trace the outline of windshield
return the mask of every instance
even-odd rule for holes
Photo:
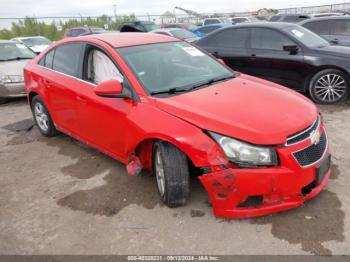
[[[159,27],[161,26],[154,24],[143,24],[143,25],[145,28],[147,32],[161,28]]]
[[[173,89],[187,91],[192,90],[202,84],[207,82],[212,84],[211,80],[217,80],[223,78],[230,78],[234,77],[233,72],[228,69],[217,61],[196,48],[184,42],[173,42],[169,43],[163,43],[137,46],[121,48],[116,50],[123,58],[138,78],[148,93],[152,94]]]
[[[181,39],[185,39],[194,38],[197,36],[193,34],[194,33],[188,31],[188,30],[181,29],[179,30],[171,30],[170,33],[174,36]]]
[[[51,41],[43,37],[37,37],[35,38],[28,38],[20,40],[27,46],[30,47],[41,45],[50,45],[51,43]]]
[[[36,56],[35,55],[32,51],[31,51],[24,45],[23,44],[9,43],[0,43],[0,61],[18,60],[23,59],[30,59]]]
[[[324,47],[329,45],[329,43],[325,40],[319,36],[312,32],[307,29],[300,27],[291,26],[286,28],[285,27],[285,31],[295,39],[299,40],[302,43],[308,47],[313,48],[319,48]]]

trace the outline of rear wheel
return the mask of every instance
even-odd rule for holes
[[[55,127],[55,126],[47,109],[44,103],[40,97],[39,96],[35,96],[32,100],[32,110],[34,118],[34,119],[41,133],[46,136],[51,137],[58,135],[59,133]]]
[[[318,103],[327,104],[332,104],[343,101],[348,97],[350,90],[349,80],[346,74],[339,70],[333,69],[327,69],[321,71],[314,75],[310,82],[309,89],[310,95],[313,100]]]
[[[168,207],[176,207],[185,205],[188,199],[189,195],[189,170],[188,161],[186,155],[177,148],[169,143],[159,141],[154,144],[153,155],[153,167],[157,182],[158,188],[159,193],[162,200]]]

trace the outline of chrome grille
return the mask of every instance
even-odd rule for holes
[[[314,123],[312,125],[305,129],[299,132],[288,137],[286,145],[289,146],[303,141],[309,138],[312,132],[318,129],[320,124],[320,116],[318,116]]]
[[[318,144],[314,144],[300,151],[296,152],[293,153],[293,155],[299,164],[303,167],[309,166],[315,163],[321,159],[324,154],[327,147],[327,139],[326,132],[324,131],[321,136]]]

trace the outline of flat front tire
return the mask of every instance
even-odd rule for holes
[[[50,115],[46,106],[40,96],[35,96],[32,100],[31,104],[32,106],[32,110],[35,122],[38,127],[40,132],[44,135],[48,137],[52,137],[58,135],[59,133],[55,127],[55,126]]]
[[[309,88],[309,92],[312,99],[316,102],[322,104],[332,104],[343,101],[348,97],[350,90],[349,80],[347,75],[341,71],[336,69],[325,69],[315,74],[312,78],[310,82]]]
[[[158,189],[161,199],[168,207],[176,207],[185,205],[189,197],[190,186],[189,177],[189,168],[188,161],[186,155],[177,148],[171,144],[166,142],[159,141],[154,144],[153,151],[153,169],[156,177]]]

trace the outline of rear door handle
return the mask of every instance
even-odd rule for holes
[[[257,58],[256,54],[251,54],[250,58],[251,60],[255,60]]]

